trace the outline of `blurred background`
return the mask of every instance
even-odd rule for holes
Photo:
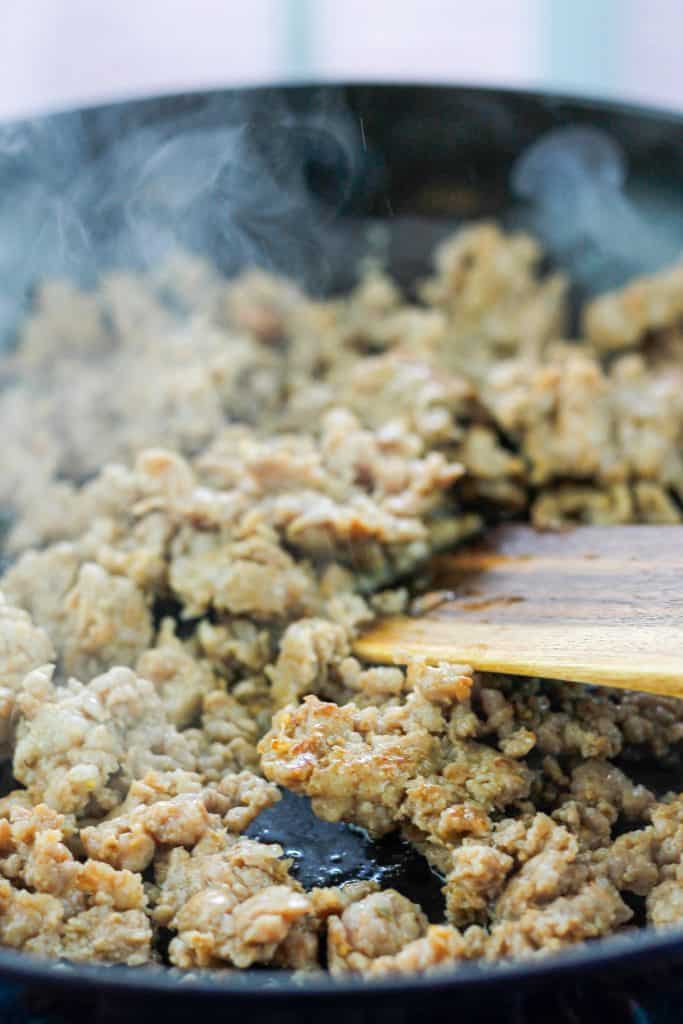
[[[683,110],[683,62],[680,56],[683,21],[682,0],[414,0],[48,0],[4,1],[0,15],[0,119],[106,100],[214,86],[250,84],[266,80],[295,81],[342,79],[436,81],[538,87],[590,96],[613,97]]]

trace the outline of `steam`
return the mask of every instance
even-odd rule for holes
[[[343,89],[257,90],[199,98],[121,105],[0,126],[0,344],[12,336],[37,280],[58,274],[90,286],[100,272],[110,267],[151,268],[177,246],[200,252],[229,275],[246,265],[258,265],[293,276],[314,293],[327,289],[341,262],[352,271],[351,239],[341,214],[366,209],[364,189],[373,190],[373,172],[358,120],[345,106]],[[677,259],[683,248],[683,200],[662,194],[658,183],[636,196],[630,186],[623,152],[605,132],[576,125],[551,131],[528,149],[514,165],[510,186],[519,201],[511,221],[538,236],[554,262],[567,269],[584,291],[600,291]],[[678,201],[682,217],[671,216]]]
[[[325,288],[331,270],[324,256],[339,213],[351,202],[362,175],[363,147],[357,122],[345,107],[340,91],[307,91],[305,107],[281,91],[257,91],[177,104],[181,111],[174,113],[170,103],[140,107],[131,124],[131,108],[125,105],[104,110],[52,116],[0,127],[0,343],[11,335],[37,281],[46,276],[63,275],[87,285],[108,267],[150,268],[178,245],[203,254],[229,274],[247,264],[289,273],[314,292]]]
[[[549,255],[588,291],[599,291],[621,284],[635,274],[654,271],[677,258],[683,247],[683,225],[671,216],[670,210],[643,209],[650,197],[627,196],[627,169],[624,155],[615,141],[602,131],[586,126],[568,126],[551,131],[526,150],[514,165],[511,177],[512,190],[526,205],[518,216],[520,223],[540,239]]]

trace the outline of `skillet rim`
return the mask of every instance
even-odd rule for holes
[[[542,987],[581,972],[584,979],[599,973],[621,974],[632,966],[669,967],[683,961],[683,928],[657,933],[650,929],[640,929],[581,944],[561,952],[523,961],[502,961],[482,967],[472,963],[459,968],[428,974],[397,975],[368,980],[355,976],[336,978],[323,972],[309,977],[282,971],[240,971],[216,976],[209,971],[181,973],[180,969],[149,965],[138,967],[89,963],[69,963],[0,948],[0,976],[19,982],[42,983],[48,990],[77,988],[82,992],[132,996],[145,994],[201,997],[209,999],[224,996],[234,1001],[246,1001],[258,997],[269,1003],[315,1000],[347,1000],[355,996],[379,999],[388,995],[412,996],[446,994],[462,990],[464,994],[477,993],[486,988],[488,994],[509,985]],[[667,962],[653,963],[658,958],[667,954]]]
[[[433,974],[398,975],[375,979],[335,978],[325,973],[295,978],[287,971],[241,971],[230,974],[204,974],[160,966],[131,966],[57,961],[0,947],[0,976],[18,982],[42,983],[51,989],[76,989],[95,994],[191,996],[209,999],[229,996],[233,1002],[257,997],[266,1002],[350,999],[360,995],[376,1000],[390,994],[411,996],[443,994],[463,990],[469,993],[482,989],[499,989],[507,985],[545,985],[575,973],[594,974],[603,969],[621,973],[635,964],[664,967],[683,960],[683,927],[660,932],[650,929],[637,929],[580,945],[545,957],[480,966],[474,963]],[[519,88],[496,84],[486,85],[455,81],[413,80],[400,81],[332,80],[322,81],[271,81],[257,85],[208,88],[156,95],[132,96],[105,103],[95,102],[0,120],[0,126],[81,114],[96,114],[120,109],[203,97],[325,90],[350,92],[446,92],[485,99],[498,97],[549,106],[560,105],[598,114],[632,117],[683,129],[683,112],[632,101],[577,95],[551,89]]]

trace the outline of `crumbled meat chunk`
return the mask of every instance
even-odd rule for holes
[[[553,815],[559,820],[566,814],[568,821],[577,821],[587,832],[586,839],[592,829],[605,832],[599,822],[606,822],[606,834],[609,839],[609,830],[622,814],[628,821],[636,821],[644,818],[654,802],[654,795],[644,785],[636,785],[619,769],[609,762],[589,759],[576,767],[572,772],[570,787],[567,802]]]
[[[260,812],[280,800],[279,790],[248,771],[226,775],[217,783],[202,784],[200,775],[181,771],[166,773],[149,772],[143,779],[133,782],[123,803],[96,825],[81,828],[80,837],[84,850],[91,858],[134,871],[144,871],[159,851],[177,846],[193,848],[209,829],[223,824],[230,832],[242,832]]]
[[[458,666],[438,667],[412,666],[406,681],[413,688],[403,704],[361,708],[352,702],[340,707],[309,696],[296,710],[286,709],[274,717],[272,730],[261,742],[262,767],[268,777],[290,789],[310,795],[315,812],[327,820],[349,820],[379,834],[406,823],[440,842],[452,840],[460,835],[488,831],[488,812],[499,810],[529,795],[531,775],[524,765],[484,745],[465,739],[446,740],[449,710],[469,701],[472,678]]]
[[[524,680],[501,676],[482,677],[476,696],[484,713],[485,725],[478,731],[483,735],[495,734],[502,741],[519,727],[532,730],[536,738],[535,749],[545,755],[557,756],[566,755],[605,759],[612,758],[631,748],[648,748],[657,758],[673,752],[683,735],[683,707],[676,699],[662,698],[654,701],[646,695],[628,691],[588,690],[583,686],[546,680]]]
[[[473,842],[459,846],[452,854],[452,868],[448,875],[445,890],[448,918],[458,926],[478,921],[486,922],[491,916],[495,902],[500,894],[514,863],[513,858],[500,850],[486,844]]]
[[[206,790],[207,805],[211,811],[219,813],[224,823],[231,831],[242,832],[260,812],[280,800],[281,794],[277,787],[248,771],[243,771],[236,774],[230,773],[225,775],[215,787],[211,787]]]
[[[110,819],[96,826],[90,826],[81,830],[80,836],[86,853],[94,859],[104,861],[116,867],[141,872],[151,863],[158,845],[191,847],[196,844],[209,827],[209,816],[201,794],[188,793],[147,805],[140,805],[126,815]]]
[[[494,225],[487,223],[466,228],[440,246],[436,254],[436,274],[422,286],[422,296],[427,303],[447,312],[449,319],[445,342],[444,362],[476,376],[495,360],[510,354],[522,354],[536,358],[548,341],[561,335],[564,312],[565,283],[558,275],[539,281],[535,273],[541,254],[537,244],[530,238],[521,234],[506,236]]]
[[[448,750],[445,764],[438,775],[420,775],[407,781],[405,802],[402,809],[404,816],[423,832],[432,834],[440,839],[452,840],[467,833],[477,834],[488,830],[488,812],[500,810],[528,795],[531,783],[531,775],[525,766],[489,747],[469,740],[461,740]]]
[[[406,684],[408,688],[419,690],[428,702],[447,706],[468,701],[473,684],[472,671],[469,666],[446,663],[429,665],[415,661],[408,665]]]
[[[137,660],[136,669],[138,674],[154,683],[161,698],[168,720],[179,728],[186,727],[198,718],[201,711],[203,697],[218,685],[209,665],[204,661],[197,659],[175,635],[175,625],[172,619],[165,619],[162,624],[154,648],[145,651]]]
[[[351,703],[342,707],[308,696],[299,708],[280,711],[274,718],[272,731],[262,740],[259,748],[265,776],[295,792],[302,792],[311,797],[313,807],[317,814],[329,821],[351,820],[379,835],[391,829],[397,821],[407,782],[411,777],[430,770],[439,760],[439,745],[434,736],[420,724],[407,731],[384,731],[382,719],[375,708],[359,709]]]
[[[667,880],[668,875],[683,859],[683,799],[679,796],[672,800],[656,804],[651,809],[649,813],[651,824],[640,830],[624,833],[616,839],[609,850],[608,867],[610,877],[617,887],[642,895],[648,895],[660,881]]]
[[[284,885],[267,887],[238,903],[229,885],[203,890],[193,896],[176,915],[173,922],[179,933],[172,941],[169,952],[171,961],[181,967],[209,966],[222,962],[245,968],[255,963],[267,963],[273,959],[278,947],[282,946],[296,923],[310,911],[310,904],[305,894]]]
[[[130,580],[107,573],[105,569],[93,563],[86,563],[81,568],[74,587],[66,596],[62,643],[60,652],[64,671],[67,675],[89,678],[113,665],[132,665],[141,652],[149,645],[152,633],[151,619],[143,594]]]
[[[236,838],[221,828],[208,830],[191,851],[173,847],[164,857],[158,858],[155,864],[155,877],[160,890],[154,911],[154,919],[166,926],[182,906],[196,893],[208,887],[222,884],[225,879],[229,884],[234,877],[243,878],[249,895],[269,885],[286,884],[289,879],[288,864],[282,858],[280,846],[257,843],[251,840]]]
[[[63,625],[66,613],[65,598],[75,583],[80,563],[77,549],[71,543],[60,543],[43,550],[28,550],[9,568],[2,581],[2,588],[9,602],[27,611],[35,624],[46,631],[55,646],[59,646],[64,636]]]
[[[14,601],[28,610],[36,623],[47,631],[57,650],[63,672],[88,678],[115,664],[132,665],[140,653],[149,645],[152,634],[151,616],[144,596],[131,580],[108,573],[102,566],[87,561],[81,564],[75,549],[65,544],[38,553],[28,552],[7,575],[3,585]]]
[[[63,910],[61,901],[47,894],[35,893],[20,889],[16,889],[4,880],[0,880],[0,941],[2,945],[48,955],[59,955],[60,941],[60,932],[63,925]]]
[[[117,911],[107,907],[96,906],[66,921],[62,930],[58,955],[70,960],[81,961],[94,960],[138,966],[152,960],[151,949],[152,930],[148,918],[144,912],[136,909]]]
[[[406,945],[426,934],[427,920],[420,908],[394,890],[388,890],[372,894],[348,907],[339,918],[334,916],[328,920],[327,941],[328,964],[333,975],[352,971],[365,971],[372,961],[384,956],[392,956],[401,951]]]
[[[169,950],[171,962],[181,966],[210,966],[221,962],[243,967],[256,963],[271,963],[299,968],[313,966],[318,951],[312,904],[301,888],[289,875],[289,862],[282,859],[282,848],[245,839],[233,839],[219,830],[211,830],[190,852],[177,847],[156,865],[160,895],[153,913],[156,920],[177,932]]]
[[[201,771],[207,778],[220,779],[226,771],[238,771],[243,768],[254,768],[258,763],[256,745],[260,732],[258,718],[231,693],[216,688],[205,695],[202,701],[201,729],[188,730],[183,734],[190,745]],[[246,681],[242,682],[242,694],[246,688]]]
[[[340,626],[321,619],[304,619],[289,626],[282,639],[279,657],[271,672],[273,701],[276,707],[283,707],[308,694],[319,693],[326,680],[331,666],[340,664],[350,653],[347,636]]]
[[[663,927],[679,925],[683,919],[683,874],[680,864],[676,866],[674,876],[666,879],[658,884],[648,893],[646,903],[647,921],[656,927]]]
[[[522,861],[520,869],[509,881],[497,902],[495,912],[498,918],[518,920],[528,908],[544,905],[579,888],[590,876],[589,867],[580,860],[578,840],[565,828],[553,823],[540,813],[532,821],[523,847],[516,855]]]
[[[458,926],[476,921],[491,926],[485,942],[485,955],[489,957],[524,956],[607,934],[629,920],[632,914],[608,875],[604,858],[582,849],[578,838],[544,814],[536,814],[525,826],[521,820],[508,819],[497,824],[486,841],[472,840],[454,850],[452,867],[445,889],[449,916]]]
[[[195,760],[183,736],[167,721],[162,704],[152,683],[139,677],[131,669],[115,668],[85,685],[73,679],[64,687],[55,687],[50,668],[34,670],[26,679],[17,699],[19,714],[13,764],[15,777],[26,785],[32,798],[39,799],[64,812],[88,813],[93,809],[108,811],[120,801],[120,786],[151,768],[166,770],[177,768],[193,770]]]
[[[373,880],[362,881],[348,882],[338,887],[314,888],[308,893],[315,916],[322,925],[331,915],[339,916],[352,904],[379,890],[379,884]]]
[[[518,956],[522,957],[540,952],[549,953],[572,944],[606,935],[617,929],[632,918],[632,912],[623,901],[614,887],[604,878],[586,884],[576,895],[559,897],[542,907],[532,907],[526,910],[519,919],[502,921],[492,927],[490,937],[486,945],[486,955],[491,958]]]
[[[585,310],[584,325],[587,338],[602,349],[610,350],[624,348],[637,344],[647,332],[661,330],[683,321],[683,265],[677,265],[670,270],[653,276],[639,278],[621,290],[595,299]]]
[[[466,939],[454,928],[443,925],[430,925],[423,937],[414,940],[406,945],[394,955],[382,956],[371,962],[364,971],[366,975],[373,977],[396,974],[431,973],[437,970],[453,966],[459,961],[481,956],[484,946],[484,934],[470,929]]]
[[[225,674],[236,668],[253,672],[263,670],[270,660],[270,637],[267,630],[261,629],[250,620],[235,618],[217,625],[206,618],[200,621],[197,631],[197,639],[201,651],[220,674]]]
[[[45,631],[33,625],[26,611],[10,606],[0,592],[0,751],[6,750],[10,739],[12,714],[14,710],[15,696],[25,676],[32,670],[54,660],[54,652],[51,641]]]
[[[141,878],[127,870],[117,871],[108,865],[89,860],[83,863],[75,859],[63,841],[63,818],[43,804],[30,809],[18,807],[4,825],[0,839],[0,870],[5,877],[0,882],[0,942],[32,952],[80,960],[90,959],[139,965],[152,960],[152,929],[146,913],[146,901]],[[13,889],[10,880],[22,887]]]
[[[179,533],[174,544],[174,555],[170,566],[169,579],[174,592],[186,607],[189,615],[201,615],[210,608],[236,615],[250,614],[257,618],[272,619],[304,613],[314,605],[314,585],[310,573],[296,563],[267,532],[231,543],[227,537],[192,532]]]

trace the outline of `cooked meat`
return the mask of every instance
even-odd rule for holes
[[[426,602],[421,574],[428,556],[480,530],[483,514],[526,517],[543,529],[588,522],[683,522],[683,289],[680,265],[596,299],[583,311],[583,338],[566,340],[566,280],[542,270],[542,252],[531,238],[482,223],[467,227],[438,248],[433,272],[410,303],[384,271],[372,266],[348,296],[319,301],[259,270],[228,283],[198,259],[179,256],[151,274],[110,273],[90,292],[59,281],[42,285],[12,352],[0,356],[0,428],[6,440],[0,504],[12,517],[0,603],[0,747],[20,786],[0,798],[0,944],[54,956],[139,964],[162,958],[180,968],[244,969],[252,965],[370,975],[440,970],[469,960],[538,955],[617,932],[632,920],[622,893],[643,896],[650,925],[669,928],[683,922],[683,794],[654,795],[628,767],[647,757],[674,765],[683,737],[683,702],[549,681],[473,673],[467,665],[366,665],[353,655],[354,639],[367,622]],[[444,920],[436,924],[401,893],[364,880],[306,892],[280,846],[243,835],[259,813],[279,800],[281,788],[309,797],[318,816],[411,841],[444,878]]]

